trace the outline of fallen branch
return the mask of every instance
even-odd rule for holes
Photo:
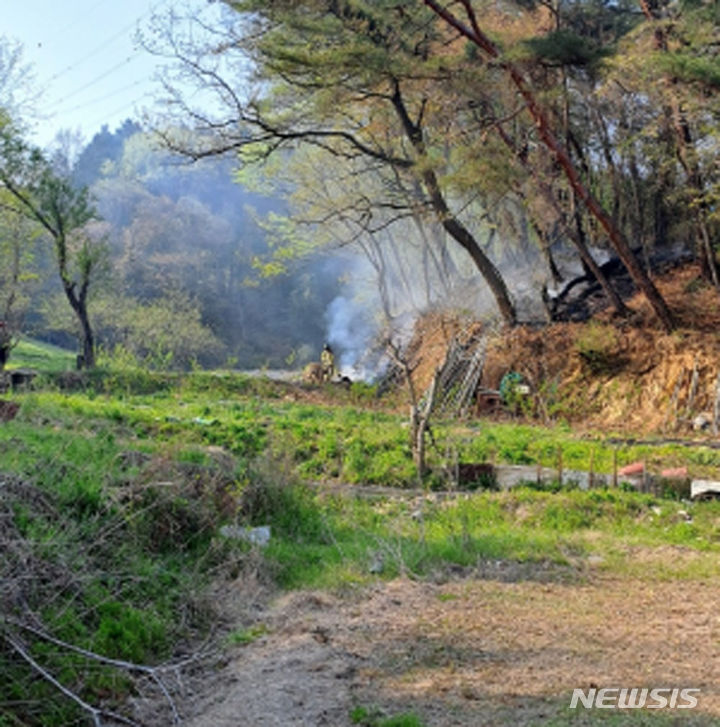
[[[195,656],[175,664],[163,665],[154,667],[107,657],[63,641],[41,630],[18,621],[9,620],[5,622],[30,633],[50,643],[83,656],[94,661],[130,671],[146,674],[155,682],[163,694],[169,705],[173,715],[173,723],[179,725],[181,720],[174,701],[158,672],[171,669],[175,670],[196,660]]]
[[[6,642],[21,658],[27,662],[34,671],[82,709],[91,715],[95,726],[102,727],[102,717],[104,716],[131,727],[142,727],[141,724],[110,711],[98,708],[86,702],[78,695],[60,682],[33,658],[18,639],[6,632],[3,636]]]

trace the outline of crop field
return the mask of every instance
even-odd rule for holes
[[[551,464],[561,451],[565,466],[609,471],[614,454],[621,462],[642,458],[658,467],[683,464],[694,473],[713,474],[719,457],[715,449],[649,444],[621,447],[564,426],[549,429],[511,423],[438,423],[425,487],[417,488],[403,409],[375,398],[370,387],[320,392],[295,384],[224,374],[171,375],[106,370],[87,378],[62,373],[39,380],[33,389],[11,395],[20,405],[18,416],[0,427],[2,530],[6,558],[2,568],[3,652],[0,725],[64,725],[89,723],[88,705],[142,724],[171,724],[176,715],[192,726],[229,724],[241,701],[250,717],[270,699],[292,724],[320,724],[306,715],[328,709],[332,724],[401,725],[500,724],[646,724],[648,710],[618,713],[567,709],[572,689],[599,686],[697,687],[704,690],[691,724],[713,724],[720,714],[720,699],[706,666],[717,648],[718,556],[720,552],[720,503],[688,502],[616,488],[583,490],[532,485],[505,491],[445,491],[443,459]],[[287,660],[287,679],[305,695],[302,709],[262,692],[261,668],[280,669]],[[270,526],[272,537],[266,547],[221,536],[223,525]],[[328,703],[308,696],[328,674],[306,661],[336,662],[342,675]],[[257,681],[257,700],[233,690],[228,669]],[[183,689],[169,676],[178,663],[190,672]],[[220,687],[203,688],[209,673],[218,675]],[[77,699],[68,698],[48,677],[59,680]],[[621,635],[607,637],[615,619]],[[227,698],[216,705],[218,688]]]

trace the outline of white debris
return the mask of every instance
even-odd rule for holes
[[[226,525],[221,527],[219,532],[223,537],[242,540],[263,547],[269,543],[271,536],[271,526],[247,527],[232,525]]]
[[[713,495],[720,496],[720,482],[709,480],[701,480],[692,480],[691,485],[691,500],[702,495]]]

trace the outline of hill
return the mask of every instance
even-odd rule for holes
[[[511,330],[494,331],[463,315],[433,313],[419,319],[408,352],[418,390],[426,390],[437,367],[443,362],[449,342],[455,337],[461,342],[485,340],[487,351],[480,384],[481,389],[497,390],[505,373],[518,372],[530,386],[531,394],[521,405],[522,414],[544,422],[563,421],[587,428],[610,427],[620,431],[638,433],[687,433],[699,414],[712,421],[719,393],[720,371],[720,300],[716,290],[702,281],[696,265],[682,265],[655,281],[674,312],[679,325],[672,334],[665,333],[653,318],[647,303],[638,294],[627,301],[634,314],[628,319],[615,318],[606,310],[584,323],[564,322],[541,327],[519,326]],[[480,401],[476,413],[483,413]]]
[[[45,342],[30,338],[23,338],[12,351],[7,367],[10,369],[28,367],[43,372],[58,372],[74,369],[76,364],[76,354],[68,350]]]

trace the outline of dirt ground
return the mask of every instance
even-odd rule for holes
[[[575,425],[640,433],[691,433],[693,418],[700,413],[712,415],[720,385],[720,340],[716,334],[720,325],[720,299],[714,289],[700,281],[698,266],[690,264],[675,269],[654,281],[671,306],[679,327],[669,335],[660,328],[642,295],[636,294],[626,301],[633,314],[625,319],[616,318],[607,310],[596,313],[591,323],[556,323],[541,327],[519,326],[511,330],[484,331],[482,323],[447,313],[432,313],[418,319],[407,353],[417,390],[425,392],[453,337],[464,343],[487,334],[487,353],[480,383],[483,388],[498,389],[502,376],[511,370],[520,373],[531,387],[532,416],[541,421],[551,421],[558,415]]]
[[[608,710],[569,710],[569,698],[574,688],[609,687],[689,687],[701,689],[695,710],[664,710],[667,724],[720,725],[720,582],[619,579],[597,573],[490,563],[482,571],[424,583],[399,578],[344,595],[305,591],[274,596],[239,582],[229,599],[264,601],[251,620],[267,628],[267,634],[245,646],[232,646],[184,708],[188,727],[342,727],[349,724],[353,706],[378,707],[387,715],[413,711],[430,727],[498,725],[595,724]],[[247,610],[240,621],[249,624]]]

